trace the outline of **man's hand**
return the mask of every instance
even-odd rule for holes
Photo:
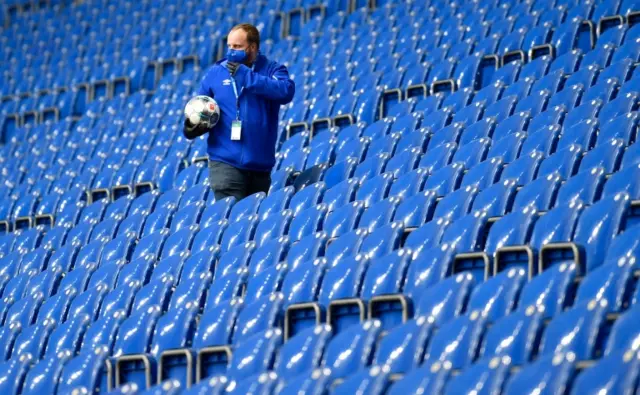
[[[195,125],[187,118],[185,118],[184,123],[183,133],[185,137],[190,140],[203,135],[209,131],[206,125],[201,123],[202,124]]]
[[[190,120],[188,120],[190,119],[185,117],[184,124],[184,125],[185,130],[190,130],[194,129],[196,125],[192,124]]]
[[[233,77],[240,66],[240,63],[228,62],[227,63],[227,68],[232,77]]]

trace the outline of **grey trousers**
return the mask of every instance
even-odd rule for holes
[[[270,187],[271,179],[270,172],[264,172],[250,171],[239,169],[225,163],[216,161],[209,161],[209,181],[216,200],[220,200],[229,196],[233,196],[238,200],[258,192],[263,192],[268,193]]]

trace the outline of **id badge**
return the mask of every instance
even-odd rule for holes
[[[241,139],[241,138],[242,121],[238,120],[234,120],[236,121],[232,121],[231,136],[231,140],[236,141],[242,140]]]

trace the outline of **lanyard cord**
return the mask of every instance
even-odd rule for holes
[[[237,87],[235,79],[232,75],[231,77],[231,83],[234,93],[236,100],[236,120],[240,122],[240,102],[239,98],[240,96]],[[251,66],[251,70],[254,71],[255,65],[255,64]]]
[[[240,106],[239,95],[236,84],[235,80],[232,75],[231,79],[232,85],[236,100],[236,120],[239,121],[240,119]]]

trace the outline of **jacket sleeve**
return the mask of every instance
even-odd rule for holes
[[[295,93],[295,83],[291,79],[285,65],[277,65],[276,69],[272,77],[261,75],[253,71],[245,65],[241,65],[236,72],[234,76],[239,89],[242,88],[257,95],[264,97],[277,103],[283,105],[291,102]]]
[[[210,83],[209,81],[211,77],[210,74],[212,73],[210,72],[205,75],[205,76],[200,83],[199,87],[197,91],[197,95],[203,95],[208,96],[212,98],[214,97],[214,93]]]

